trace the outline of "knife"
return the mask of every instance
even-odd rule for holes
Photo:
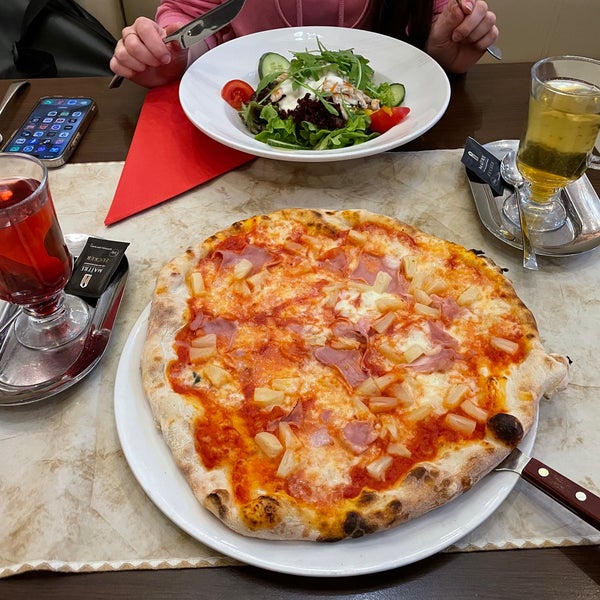
[[[230,23],[236,17],[243,7],[245,0],[227,0],[222,4],[211,10],[164,38],[164,43],[177,42],[181,48],[186,49],[210,36]],[[120,86],[123,80],[122,76],[115,75],[109,84],[109,88],[115,88]]]
[[[573,481],[536,459],[525,454],[516,447],[508,456],[495,470],[500,471],[510,471],[516,473],[526,481],[540,490],[595,528],[600,530],[600,497],[582,487]]]

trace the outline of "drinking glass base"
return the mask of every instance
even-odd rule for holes
[[[80,298],[69,295],[65,295],[63,304],[60,310],[56,313],[45,318],[38,318],[23,312],[17,318],[14,325],[14,332],[19,343],[28,348],[36,350],[50,350],[71,342],[79,337],[86,331],[90,321],[90,313],[88,305]]]
[[[555,231],[563,227],[567,219],[567,213],[565,208],[560,199],[555,199],[541,204],[524,201],[522,207],[530,232],[537,233],[545,233]],[[504,203],[502,209],[503,216],[513,228],[520,229],[520,219],[518,203],[516,194],[512,194]]]

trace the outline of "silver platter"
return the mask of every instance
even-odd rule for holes
[[[0,407],[21,405],[44,400],[66,390],[83,379],[100,361],[108,344],[118,310],[124,291],[128,273],[127,257],[123,257],[107,288],[96,301],[88,301],[91,314],[91,321],[85,333],[75,340],[56,349],[43,351],[28,349],[18,343],[12,330],[14,319],[20,310],[17,306],[0,300]],[[74,258],[80,254],[89,236],[83,234],[65,234],[65,241]]]
[[[567,221],[561,228],[555,231],[536,235],[533,240],[537,254],[557,257],[574,255],[590,251],[600,245],[600,200],[586,174],[580,179],[566,187],[561,193],[567,213]],[[507,188],[502,196],[495,197],[491,189],[487,184],[477,180],[467,171],[469,182],[480,220],[489,232],[502,241],[516,248],[522,248],[521,230],[506,220],[502,214],[502,207],[505,200],[511,195],[512,191]],[[517,149],[519,140],[500,140],[484,144],[484,147],[501,160],[508,151]]]

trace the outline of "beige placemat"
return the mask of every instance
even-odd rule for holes
[[[485,252],[507,271],[521,297],[535,314],[546,348],[569,356],[574,360],[570,387],[542,404],[534,455],[599,494],[600,466],[596,449],[600,447],[600,370],[596,367],[600,277],[600,250],[570,258],[541,258],[541,272],[528,272],[521,269],[519,252],[495,240],[479,223],[458,150],[415,153],[393,153],[341,163],[310,164],[257,160],[165,204],[107,228],[102,223],[122,170],[122,163],[73,164],[50,172],[50,184],[63,230],[128,241],[129,280],[110,346],[100,365],[80,385],[49,401],[22,407],[0,409],[0,577],[34,569],[62,571],[90,571],[195,567],[236,564],[183,532],[156,508],[136,481],[122,453],[115,425],[113,406],[114,381],[120,354],[134,323],[150,299],[157,272],[164,262],[184,251],[186,246],[237,220],[284,207],[363,208],[392,215],[439,236]],[[502,506],[486,521],[448,550],[452,551],[551,546],[600,543],[600,533],[520,480]]]

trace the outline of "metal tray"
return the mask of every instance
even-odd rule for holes
[[[537,254],[547,256],[568,256],[588,252],[600,245],[600,200],[588,178],[585,174],[580,179],[566,187],[561,193],[567,213],[567,221],[561,228],[555,231],[536,235],[533,240]],[[505,200],[511,195],[512,191],[507,188],[502,196],[495,197],[490,187],[476,178],[467,170],[469,182],[479,217],[486,229],[500,240],[516,248],[522,248],[521,229],[502,217],[502,207]],[[517,149],[519,140],[500,140],[484,144],[484,147],[501,160],[508,151]]]
[[[22,405],[46,399],[66,390],[80,381],[97,365],[106,350],[126,284],[129,269],[127,258],[123,257],[107,288],[97,300],[85,300],[89,305],[91,313],[91,321],[86,333],[72,342],[53,350],[37,351],[23,347],[16,340],[12,330],[13,322],[20,309],[15,305],[0,301],[0,407]],[[78,256],[87,241],[88,236],[84,234],[65,234],[65,241],[74,257]]]

